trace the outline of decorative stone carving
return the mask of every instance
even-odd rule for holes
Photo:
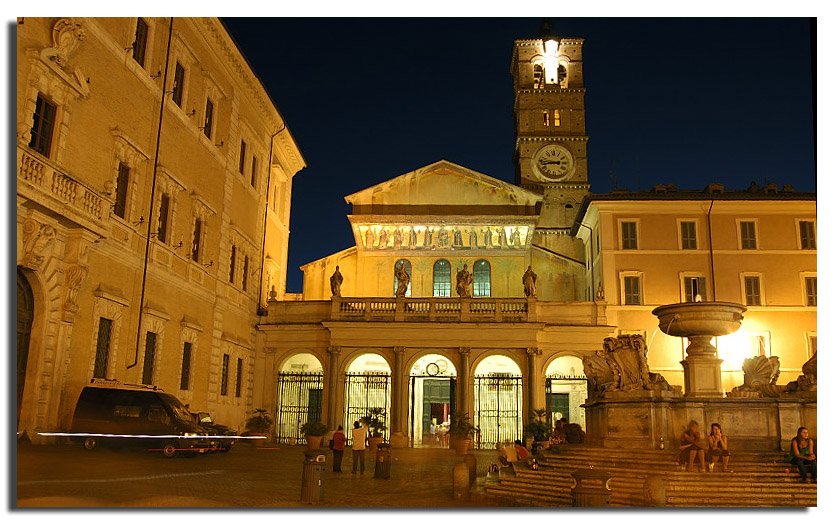
[[[768,357],[764,356],[755,356],[744,360],[742,367],[744,374],[744,381],[743,385],[734,387],[732,391],[727,394],[728,397],[777,397],[787,387],[775,385],[780,374],[779,367],[779,358],[775,356]]]
[[[456,291],[459,296],[463,298],[468,298],[472,296],[470,289],[473,282],[473,274],[469,272],[466,263],[463,269],[458,271],[456,275]]]
[[[786,392],[802,392],[817,391],[817,382],[816,378],[817,374],[817,352],[815,352],[813,356],[803,365],[802,370],[803,374],[798,376],[797,380],[791,382],[786,385]]]
[[[45,257],[47,248],[51,245],[56,236],[56,231],[52,226],[41,224],[33,219],[27,219],[23,225],[23,256],[21,261],[21,265],[32,270],[38,270],[42,264]]]
[[[58,66],[62,68],[66,67],[68,58],[76,49],[80,43],[85,39],[86,35],[82,25],[74,18],[62,18],[57,21],[53,27],[52,36],[53,46],[43,51],[43,56],[55,62]]]
[[[404,297],[407,291],[409,286],[410,278],[409,274],[406,270],[405,266],[405,262],[401,262],[395,269],[395,275],[397,282],[397,288],[395,294],[396,297]]]
[[[341,297],[341,286],[343,282],[343,277],[339,270],[339,266],[337,265],[334,272],[330,278],[330,285],[332,293],[332,297]]]
[[[526,297],[536,297],[536,282],[537,276],[532,269],[532,266],[529,265],[527,269],[523,275],[522,280],[524,288],[524,292]]]
[[[594,356],[583,357],[584,372],[588,379],[591,393],[642,390],[667,391],[677,391],[678,389],[669,385],[664,377],[659,374],[649,372],[647,361],[647,346],[643,335],[628,334],[604,339],[603,349],[596,351]]]
[[[79,308],[77,303],[77,299],[79,288],[89,272],[89,268],[76,264],[70,264],[65,271],[65,293],[64,310],[75,314]]]
[[[602,282],[599,282],[598,288],[596,294],[596,300],[601,301],[605,300],[605,296],[603,287]]]

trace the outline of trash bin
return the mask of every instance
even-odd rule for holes
[[[608,507],[610,504],[611,495],[613,491],[608,488],[608,483],[611,477],[609,473],[603,470],[587,469],[582,469],[570,473],[575,480],[575,486],[571,489],[572,499],[572,506],[577,507]]]
[[[301,498],[301,502],[311,504],[322,503],[324,500],[324,492],[323,479],[326,466],[326,456],[316,451],[306,450],[302,473]]]
[[[389,479],[391,470],[391,444],[381,443],[377,445],[374,474],[374,478]]]

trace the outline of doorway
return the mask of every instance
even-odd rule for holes
[[[444,356],[437,354],[425,354],[415,361],[410,369],[409,392],[408,390],[409,408],[408,436],[411,447],[432,446],[445,446],[448,442],[448,435],[450,414],[456,410],[456,370],[453,364]]]
[[[480,429],[476,436],[476,448],[493,448],[499,444],[512,442],[516,439],[523,439],[522,400],[522,374],[517,364],[507,356],[489,356],[482,361],[476,369],[474,377],[474,425]]]
[[[34,300],[31,287],[22,272],[18,268],[17,273],[17,424],[19,425],[29,352],[29,345],[31,333],[31,328],[34,316]]]

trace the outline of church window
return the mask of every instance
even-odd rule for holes
[[[33,125],[31,131],[31,137],[29,147],[33,149],[45,157],[49,156],[56,111],[56,106],[46,100],[43,96],[39,94],[36,101],[35,111],[33,115]]]
[[[405,259],[401,259],[396,261],[394,267],[395,271],[402,264],[404,264],[406,273],[409,275],[409,283],[405,295],[410,298],[411,294],[411,276],[412,278],[411,269],[412,271],[411,265],[409,261]],[[394,278],[394,291],[396,294],[398,283],[396,276]]]
[[[486,260],[482,259],[475,262],[473,268],[473,297],[489,297],[491,294],[491,270],[490,263]]]
[[[555,109],[554,112],[553,118],[554,126],[557,127],[561,125],[560,113],[558,109]]]
[[[127,197],[130,170],[128,166],[120,162],[119,164],[115,195],[114,214],[123,219],[126,217]]]
[[[176,62],[175,68],[174,81],[172,96],[172,100],[177,106],[182,107],[182,101],[184,85],[184,80],[185,72],[184,68],[180,62]]]
[[[543,120],[543,124],[546,128],[547,127],[549,126],[549,113],[547,110],[543,110],[542,113]]]
[[[436,261],[433,268],[433,297],[450,297],[451,287],[451,265],[446,259],[441,259]]]
[[[138,18],[135,34],[135,38],[132,46],[133,50],[133,57],[139,65],[144,67],[147,41],[148,35],[148,25],[142,18]]]

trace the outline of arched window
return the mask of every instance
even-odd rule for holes
[[[409,283],[405,295],[410,298],[411,294],[411,265],[409,261],[405,259],[401,259],[396,261],[394,265],[395,272],[401,264],[405,264],[405,268],[406,272],[409,276]],[[397,277],[395,276],[393,279],[393,287],[394,293],[396,293],[398,285]]]
[[[486,260],[483,259],[476,261],[473,267],[473,297],[489,297],[491,294],[491,270],[490,263]]]
[[[566,65],[561,63],[558,68],[558,82],[560,88],[567,88],[568,81],[567,70]]]
[[[553,119],[555,128],[556,127],[561,125],[560,122],[560,113],[558,109],[554,109],[554,115]]]
[[[543,68],[541,64],[535,64],[533,67],[533,73],[534,77],[533,81],[535,90],[541,87],[543,75]]]
[[[433,297],[450,297],[451,285],[451,265],[446,259],[440,259],[434,264],[433,273]]]
[[[542,113],[543,120],[543,124],[546,128],[547,127],[549,126],[549,113],[547,110],[543,110]]]

